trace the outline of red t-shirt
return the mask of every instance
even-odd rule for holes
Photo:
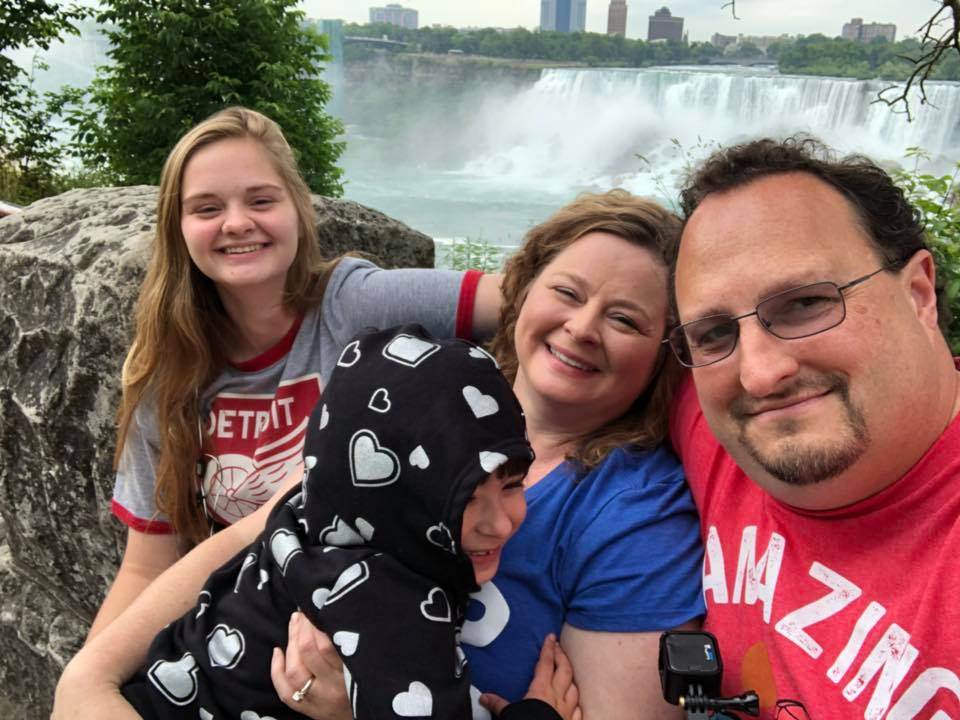
[[[801,700],[813,720],[859,718],[901,720],[911,718],[960,719],[960,415],[910,471],[897,482],[875,496],[839,510],[815,512],[801,510],[779,503],[746,476],[711,433],[699,405],[691,378],[682,386],[670,429],[700,513],[705,552],[703,580],[707,614],[705,629],[717,636],[724,666],[724,694],[730,696],[751,688],[761,694],[762,718],[775,717],[775,699]]]

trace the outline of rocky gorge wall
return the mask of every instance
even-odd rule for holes
[[[155,187],[81,189],[36,202],[18,214],[0,220],[0,717],[30,720],[49,717],[56,680],[66,662],[78,650],[123,554],[125,528],[110,515],[115,410],[119,399],[119,372],[132,332],[132,312],[154,228]],[[371,254],[385,266],[433,267],[433,240],[392,219],[356,203],[315,197],[321,246],[328,255],[355,249]]]

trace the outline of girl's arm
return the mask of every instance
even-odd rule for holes
[[[129,528],[122,562],[112,585],[92,624],[88,634],[87,642],[106,627],[128,607],[144,590],[155,579],[180,558],[181,554],[178,547],[178,536],[174,534],[148,534]]]
[[[473,316],[473,334],[475,339],[480,340],[486,339],[492,336],[498,327],[502,297],[500,287],[502,280],[502,274],[484,274],[480,279],[477,286]]]
[[[68,664],[57,686],[53,716],[55,720],[74,718],[124,717],[116,708],[123,707],[129,711],[129,707],[119,694],[119,687],[130,678],[145,661],[150,644],[161,629],[194,606],[198,595],[210,574],[254,540],[264,528],[267,517],[273,506],[301,478],[292,478],[259,510],[213,536],[196,547],[157,578],[113,621],[97,632]]]

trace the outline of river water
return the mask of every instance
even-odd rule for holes
[[[914,162],[904,158],[909,147],[921,147],[933,158],[930,167],[943,171],[960,159],[960,83],[929,84],[927,106],[914,97],[912,122],[874,99],[885,83],[801,76],[783,76],[771,70],[727,67],[721,69],[689,68],[616,69],[545,69],[537,80],[521,85],[384,93],[381,99],[347,82],[341,89],[342,113],[348,129],[348,148],[343,159],[347,182],[345,195],[389,214],[436,238],[471,237],[506,246],[518,245],[526,229],[581,192],[620,187],[669,202],[687,166],[716,146],[765,135],[781,136],[798,132],[812,133],[840,151],[863,153],[886,164]],[[351,103],[352,91],[363,95],[362,102]]]

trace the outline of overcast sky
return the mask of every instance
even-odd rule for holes
[[[897,40],[913,34],[932,14],[940,4],[938,0],[769,0],[736,0],[738,20],[732,17],[729,8],[721,9],[724,0],[628,0],[628,36],[646,38],[647,17],[664,4],[677,16],[683,17],[691,40],[708,40],[714,32],[731,35],[742,34],[766,35],[822,33],[830,37],[839,35],[843,24],[856,16],[868,21],[897,24]],[[418,10],[421,27],[437,23],[459,27],[482,26],[537,28],[539,21],[540,0],[388,0]],[[368,22],[368,7],[387,3],[367,0],[303,0],[302,7],[311,18],[340,18],[352,22]],[[605,32],[608,0],[587,0],[587,31]]]

